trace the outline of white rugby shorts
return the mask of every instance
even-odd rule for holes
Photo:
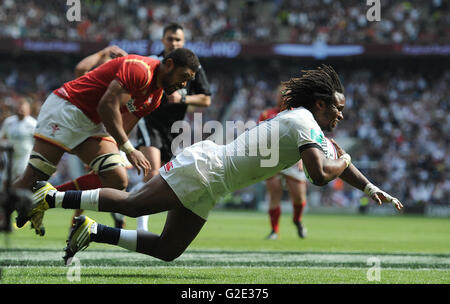
[[[279,174],[283,176],[287,176],[295,179],[299,181],[307,181],[305,174],[303,170],[299,170],[298,165],[298,163],[297,163],[292,166],[283,170],[278,173]]]
[[[186,148],[169,162],[159,169],[160,174],[173,190],[181,202],[185,207],[204,219],[207,220],[209,213],[214,207],[216,203],[221,197],[229,192],[225,184],[225,178],[223,161],[224,147],[216,144],[211,141],[207,140],[195,144]]]
[[[102,123],[98,124],[93,123],[80,109],[68,101],[52,93],[51,93],[42,106],[37,120],[37,124],[34,136],[38,138],[51,143],[69,152],[74,148],[90,137],[104,138],[114,142],[114,140],[108,133]]]

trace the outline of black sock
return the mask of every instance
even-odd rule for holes
[[[49,208],[55,208],[55,193],[57,192],[53,193],[53,195],[49,194],[46,195],[45,199],[47,202],[49,206]]]
[[[100,224],[97,223],[97,233],[91,233],[90,238],[90,240],[96,242],[101,243],[105,243],[113,245],[117,245],[120,237],[120,230],[122,229],[116,228],[115,228]]]
[[[64,193],[64,195],[62,203],[62,208],[69,209],[80,209],[81,197],[82,191],[78,190],[69,190]]]

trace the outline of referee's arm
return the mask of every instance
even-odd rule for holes
[[[194,80],[190,84],[190,91],[186,97],[186,104],[194,106],[205,107],[209,107],[211,103],[211,97],[210,86],[204,70],[201,66],[198,72],[197,72]]]

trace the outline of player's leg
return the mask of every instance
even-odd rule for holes
[[[110,227],[97,223],[93,220],[84,216],[77,218],[73,233],[69,236],[68,245],[65,249],[66,255],[63,257],[67,264],[70,258],[74,256],[77,252],[87,247],[90,242],[104,243],[119,246],[128,250],[139,252],[166,261],[172,261],[182,254],[199,233],[205,222],[205,220],[184,207],[178,202],[179,206],[169,211],[167,216],[165,225],[161,235],[154,234],[146,231],[128,230]]]
[[[148,175],[144,177],[144,182],[146,182],[154,176],[159,175],[159,169],[161,166],[161,152],[159,148],[151,146],[145,147],[143,146],[139,148],[149,161],[151,166],[151,169]],[[141,230],[148,231],[148,221],[149,215],[143,215],[136,219],[138,229]]]
[[[136,217],[141,215],[150,214],[171,210],[183,206],[173,191],[162,177],[158,175],[145,184],[144,188],[137,192],[131,193],[111,188],[104,188],[89,190],[75,190],[63,192],[58,191],[47,182],[38,183],[36,187],[34,199],[36,209],[45,210],[52,208],[77,209],[82,209],[105,212],[117,212],[132,217]]]
[[[60,185],[55,186],[55,187],[58,191],[79,190],[85,190],[96,189],[102,187],[101,181],[99,176],[93,172],[90,172],[86,174],[76,178],[73,180],[67,182]]]
[[[128,182],[128,177],[123,158],[119,153],[120,153],[115,142],[101,138],[88,138],[72,151],[84,162],[90,166],[93,171],[94,172],[78,178],[77,182],[80,190],[85,190],[103,187],[107,187],[122,190],[126,189]],[[112,214],[115,224],[115,226],[120,228],[124,227],[124,217],[120,214]]]
[[[151,146],[147,147],[141,147],[140,149],[144,154],[147,158],[150,163],[151,167],[151,169],[145,181],[147,181],[154,176],[159,174],[159,169],[160,169],[162,165],[161,158],[161,150],[156,147]]]
[[[160,236],[149,232],[141,231],[137,231],[137,244],[136,251],[145,254],[167,261],[172,261],[181,255],[195,238],[203,227],[205,220],[183,206],[169,211],[166,220],[164,228]]]
[[[31,190],[36,181],[43,180],[48,180],[51,175],[56,171],[56,167],[65,151],[62,148],[36,137],[33,149],[30,155],[29,163],[24,172],[19,178],[14,181],[11,187],[27,189]],[[19,228],[24,226],[27,221],[31,219],[32,224],[35,229],[37,234],[44,235],[45,231],[42,225],[43,216],[38,216],[34,218],[30,218],[27,214],[21,214],[16,219],[16,224]]]
[[[54,187],[59,191],[80,190],[87,190],[100,188],[102,187],[100,179],[93,171],[87,174],[79,177],[73,180],[60,185]],[[83,214],[84,210],[80,209],[75,211],[73,215],[70,226],[71,228],[75,222],[75,218]]]
[[[48,180],[51,175],[56,171],[56,168],[62,156],[65,152],[65,150],[57,146],[39,138],[36,138],[32,152],[27,166],[23,174],[14,181],[12,185],[15,188],[22,188],[31,190],[35,182],[41,180]]]
[[[140,216],[136,218],[136,228],[137,230],[141,230],[148,231],[148,215],[143,215],[145,216]],[[129,192],[134,193],[132,192],[137,192],[142,189],[145,185],[145,182],[141,181],[132,187],[129,191]]]
[[[271,227],[271,232],[267,238],[268,239],[277,239],[279,232],[279,222],[281,214],[281,206],[280,206],[283,190],[281,182],[278,176],[274,176],[266,180],[266,186],[269,196],[269,204],[268,211]]]
[[[186,209],[164,179],[159,175],[152,178],[139,192],[129,193],[109,188],[81,191],[73,191],[61,192],[54,190],[50,190],[44,193],[40,202],[41,207],[45,209],[52,208],[83,209],[107,212],[119,212],[128,216],[135,217],[145,214],[151,214],[169,210],[165,228],[160,236],[144,231],[140,232],[109,227],[95,222],[87,217],[80,217],[69,239],[69,245],[67,249],[66,260],[82,248],[86,246],[92,241],[117,245],[169,261],[179,256],[192,241],[198,233],[206,220]],[[90,238],[85,237],[90,234]]]
[[[101,186],[121,190],[127,189],[128,179],[124,161],[120,154],[116,143],[109,140],[104,140],[97,138],[89,138],[72,150],[82,161],[89,165],[94,172],[98,177],[98,181],[90,175],[93,183],[97,183],[100,182]]]
[[[293,207],[293,221],[294,225],[296,225],[299,236],[302,238],[306,237],[306,229],[302,222],[302,218],[303,214],[306,204],[306,198],[307,188],[306,181],[301,181],[291,177],[286,176],[286,181],[292,203]]]

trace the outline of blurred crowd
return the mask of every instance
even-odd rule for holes
[[[406,205],[418,203],[449,203],[450,191],[450,136],[450,87],[450,71],[443,66],[439,68],[424,61],[423,66],[412,69],[410,63],[399,64],[390,68],[358,67],[339,64],[335,65],[345,87],[346,107],[343,120],[334,133],[326,135],[335,138],[345,146],[351,154],[354,162],[373,182],[393,195],[399,197]],[[287,79],[298,73],[300,63],[265,61],[265,69],[261,62],[252,61],[228,63],[226,68],[210,60],[203,63],[211,85],[212,97],[212,105],[208,108],[201,109],[203,123],[212,120],[257,121],[259,115],[266,108],[275,106],[275,91],[279,81]],[[37,116],[40,106],[50,91],[73,77],[72,65],[56,64],[48,64],[43,61],[31,60],[34,64],[23,59],[15,61],[2,59],[1,63],[5,68],[0,71],[0,125],[6,117],[13,114],[17,103],[22,99],[28,99],[33,106],[33,116]],[[339,184],[331,183],[328,187],[341,190],[322,202],[328,204],[346,205],[354,202],[356,193]],[[192,120],[194,113],[189,113],[186,120]],[[314,67],[318,64],[310,62]]]
[[[449,203],[450,191],[450,110],[450,69],[421,68],[411,71],[401,66],[388,69],[369,69],[337,68],[345,87],[346,107],[343,120],[334,132],[326,135],[337,139],[348,149],[356,165],[374,183],[386,191],[400,198],[407,204],[422,203]],[[252,73],[248,71],[235,78],[235,92],[232,104],[228,108],[226,120],[256,121],[263,110],[275,106],[275,91],[279,81],[287,80],[286,74],[293,65],[288,64],[281,70],[285,71],[284,75],[267,72]],[[330,183],[329,189],[342,191],[330,191],[330,196],[321,202],[345,206],[357,203],[361,193],[339,182]]]
[[[366,5],[366,1],[356,0],[267,0],[263,1],[249,0],[171,0],[167,1],[123,0],[110,1],[102,0],[82,0],[80,9],[81,17],[80,22],[69,22],[65,16],[69,7],[65,1],[30,0],[1,0],[0,5],[0,37],[40,39],[56,39],[80,41],[109,41],[115,39],[133,39],[159,40],[165,24],[176,21],[184,25],[186,40],[234,40],[246,42],[284,42],[308,44],[319,42],[334,44],[373,43],[383,44],[392,43],[415,44],[450,44],[450,5],[448,1],[440,0],[421,1],[417,0],[405,1],[381,1],[380,14],[381,20],[377,22],[367,21],[367,12],[371,6]]]

